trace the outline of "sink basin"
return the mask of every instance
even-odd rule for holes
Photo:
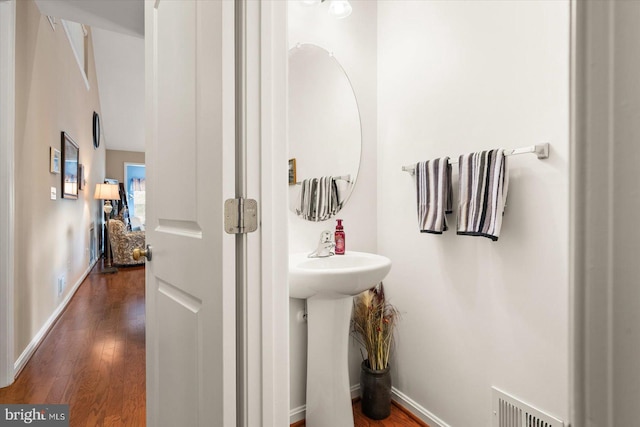
[[[324,258],[309,258],[307,253],[289,255],[289,292],[291,297],[307,299],[307,374],[306,417],[305,426],[310,427],[354,427],[354,422],[349,381],[348,362],[349,329],[352,307],[352,297],[374,286],[386,277],[391,267],[391,261],[383,256],[368,253],[348,251],[345,255],[336,255]]]
[[[290,297],[305,299],[315,296],[329,298],[342,298],[356,295],[372,287],[382,280],[389,273],[391,266],[391,261],[386,257],[375,254],[360,252],[348,251],[343,255],[338,255],[322,258],[308,258],[308,253],[292,254],[289,259],[289,275]]]

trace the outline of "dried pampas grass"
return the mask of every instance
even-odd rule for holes
[[[383,284],[381,283],[355,297],[352,320],[352,334],[356,340],[362,344],[367,353],[369,368],[373,370],[381,370],[386,369],[389,363],[390,350],[393,344],[393,338],[394,330],[399,314],[394,306],[386,302]]]

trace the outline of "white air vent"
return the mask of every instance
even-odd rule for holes
[[[492,386],[493,408],[493,427],[564,427],[564,422],[542,412],[507,394]]]

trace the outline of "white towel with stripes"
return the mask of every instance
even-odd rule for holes
[[[296,213],[304,219],[312,221],[322,221],[330,218],[338,212],[341,206],[338,194],[337,186],[334,178],[330,176],[324,176],[326,177],[306,179],[302,181],[296,211]]]
[[[457,234],[462,235],[482,236],[487,237],[496,242],[499,238],[508,189],[508,170],[507,159],[502,148],[480,152],[461,155],[459,159],[459,197],[457,221]]]
[[[421,232],[440,234],[448,229],[446,214],[452,212],[451,166],[449,162],[449,157],[441,158],[417,163],[416,168],[417,205],[419,228]]]

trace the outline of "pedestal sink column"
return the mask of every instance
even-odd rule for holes
[[[307,253],[291,254],[289,258],[289,275],[290,297],[307,300],[308,321],[306,427],[354,427],[354,422],[352,410],[348,369],[348,358],[349,328],[353,297],[370,288],[385,278],[391,267],[391,261],[384,256],[362,252],[348,251],[343,255],[321,258],[309,257]]]
[[[352,310],[353,298],[349,297],[336,299],[315,296],[307,299],[307,313],[308,335],[306,417],[305,426],[310,427],[354,427],[354,421],[351,402],[348,363],[348,350],[350,319]]]

